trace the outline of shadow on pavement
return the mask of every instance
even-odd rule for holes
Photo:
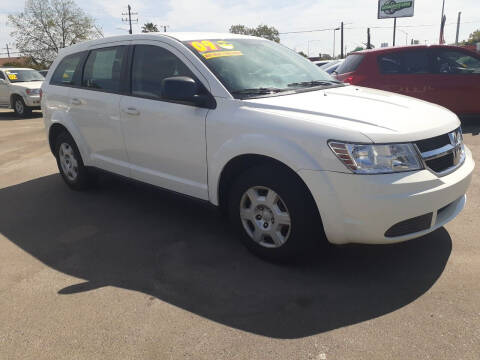
[[[0,111],[0,121],[5,121],[20,120],[24,119],[41,118],[42,116],[42,112],[40,111],[33,111],[31,115],[21,118],[17,116],[13,110],[9,110],[7,109],[3,111]]]
[[[59,175],[51,175],[0,190],[0,232],[17,245],[52,268],[85,280],[57,291],[61,294],[73,294],[106,286],[112,286],[139,291],[219,323],[253,333],[276,338],[299,338],[357,323],[389,313],[410,303],[426,292],[441,275],[451,252],[451,238],[443,228],[425,237],[402,244],[385,246],[350,246],[334,248],[328,257],[319,255],[317,260],[294,266],[273,265],[258,259],[246,251],[230,232],[224,218],[208,205],[146,186],[108,177],[98,189],[82,193],[71,191],[63,183]]]
[[[476,118],[473,118],[463,119],[462,118],[461,123],[463,133],[469,133],[473,135],[474,136],[479,135],[480,131],[480,117]]]

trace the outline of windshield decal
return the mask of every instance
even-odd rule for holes
[[[240,51],[219,51],[217,52],[210,52],[202,54],[202,56],[206,59],[216,58],[221,57],[238,56],[242,56],[244,54]]]
[[[12,80],[17,80],[18,78],[17,79],[17,75],[16,73],[12,73],[7,71],[6,73],[9,79]]]
[[[234,45],[226,41],[222,40],[215,41],[205,40],[199,40],[193,41],[188,43],[206,59],[218,58],[221,57],[241,56],[243,55],[242,51],[234,50]]]

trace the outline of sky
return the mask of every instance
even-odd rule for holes
[[[392,44],[393,32],[393,19],[377,19],[378,0],[194,0],[97,0],[77,0],[77,4],[86,12],[94,17],[103,30],[105,36],[125,34],[129,31],[127,24],[122,22],[122,12],[127,12],[127,4],[131,5],[133,11],[137,13],[138,23],[133,26],[133,33],[140,32],[141,25],[147,22],[152,22],[158,25],[168,25],[167,31],[191,31],[228,32],[230,25],[239,24],[254,26],[265,24],[276,27],[281,34],[281,42],[290,48],[316,56],[320,53],[333,54],[334,30],[286,34],[281,33],[336,28],[343,21],[345,25],[345,45],[348,52],[359,46],[363,46],[366,41],[367,27],[371,27],[371,41],[376,47],[385,42]],[[414,38],[425,44],[438,43],[442,4],[442,0],[415,0],[415,17],[397,19],[397,45],[402,45]],[[458,12],[462,10],[462,23],[460,27],[460,40],[466,39],[471,32],[480,28],[480,11],[479,0],[445,0],[445,13],[447,17],[445,35],[446,43],[454,43]],[[23,11],[25,1],[0,0],[0,53],[4,53],[6,44],[14,48],[14,41],[9,35],[10,29],[7,24],[7,15]],[[340,53],[340,38],[337,30],[335,53]]]

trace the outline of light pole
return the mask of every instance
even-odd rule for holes
[[[340,30],[340,27],[333,29],[333,35],[334,33],[333,40],[333,58],[335,58],[335,48],[336,32],[338,30]]]
[[[310,42],[318,41],[322,41],[321,40],[315,39],[313,40],[308,40],[307,49],[307,56],[310,57]]]

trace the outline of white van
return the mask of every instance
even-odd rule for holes
[[[95,168],[104,170],[207,201],[226,210],[247,247],[259,255],[272,259],[291,257],[308,250],[313,243],[327,239],[332,244],[360,243],[389,244],[415,238],[435,230],[454,218],[463,208],[474,165],[471,153],[463,143],[459,120],[456,115],[442,107],[401,95],[343,84],[336,81],[309,61],[284,46],[259,38],[229,34],[205,33],[158,33],[121,36],[85,42],[62,50],[51,68],[43,85],[42,107],[49,143],[65,182],[73,189],[84,189],[90,184]]]

